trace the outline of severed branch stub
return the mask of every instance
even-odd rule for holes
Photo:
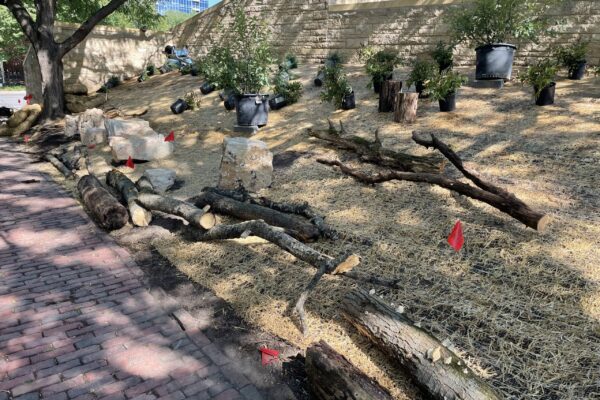
[[[344,276],[360,263],[359,257],[355,255],[346,255],[336,258],[331,257],[316,250],[302,243],[286,233],[282,228],[272,226],[261,220],[253,220],[231,225],[219,225],[207,231],[195,230],[187,230],[187,235],[193,240],[202,242],[241,238],[251,235],[260,237],[272,243],[303,261],[318,269],[314,276],[300,296],[294,309],[299,317],[303,332],[307,332],[306,318],[304,305],[310,293],[317,285],[324,274],[332,274]],[[352,279],[361,279],[360,275],[355,275]]]
[[[431,134],[431,139],[422,138],[417,134],[413,134],[413,140],[419,144],[428,147],[435,147],[468,179],[477,186],[473,186],[458,180],[449,178],[439,174],[404,172],[388,170],[374,174],[370,174],[353,168],[339,161],[320,158],[317,162],[327,165],[339,167],[342,172],[353,177],[362,183],[373,184],[380,183],[392,180],[399,180],[433,184],[485,203],[509,215],[530,227],[540,232],[545,231],[551,217],[532,209],[514,195],[481,179],[473,172],[464,167],[461,159],[444,143]]]
[[[377,131],[375,133],[375,141],[370,141],[360,137],[346,134],[344,126],[340,120],[340,130],[338,131],[332,121],[329,120],[329,130],[309,130],[308,135],[328,142],[341,149],[348,150],[358,155],[362,161],[402,171],[436,173],[441,171],[445,165],[445,160],[437,156],[416,156],[394,151],[383,147]]]
[[[260,197],[253,195],[242,187],[235,190],[223,189],[211,187],[205,187],[202,192],[210,192],[239,201],[239,202],[248,203],[272,209],[283,213],[300,215],[306,218],[318,228],[322,236],[334,240],[339,240],[339,233],[325,223],[325,218],[314,211],[307,202],[299,204],[295,203],[276,202],[264,197]]]
[[[191,226],[205,230],[209,230],[217,224],[216,216],[208,211],[210,207],[205,207],[201,209],[189,203],[168,197],[155,194],[145,193],[139,193],[136,199],[137,203],[148,210],[158,211],[169,214],[178,216],[186,220]]]

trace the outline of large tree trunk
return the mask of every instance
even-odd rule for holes
[[[305,366],[311,391],[318,400],[345,400],[349,399],[360,400],[391,400],[392,396],[384,389],[351,364],[348,360],[334,350],[323,340],[318,343],[312,345],[307,349]]]
[[[102,227],[109,230],[119,229],[126,225],[129,218],[128,212],[111,193],[106,190],[95,176],[91,175],[87,175],[80,179],[77,186],[79,193],[84,204],[89,211],[94,220]]]
[[[459,357],[426,331],[414,325],[410,319],[399,313],[382,301],[363,290],[357,290],[348,294],[342,305],[342,311],[345,318],[356,327],[359,332],[369,338],[384,353],[396,360],[411,373],[416,382],[431,398],[441,400],[450,399],[473,400],[497,400],[501,398],[490,386],[476,375]]]
[[[381,92],[380,90],[379,104],[378,108],[379,112],[391,112],[395,110],[396,100],[396,96],[400,93],[403,84],[402,81],[387,80],[383,82]]]
[[[54,43],[45,43],[53,39],[45,38],[36,52],[41,74],[42,82],[42,92],[44,101],[41,120],[52,120],[64,117],[65,104],[64,97],[63,68],[63,64],[58,45]]]
[[[230,198],[209,192],[205,192],[200,195],[188,200],[197,207],[202,208],[209,205],[213,212],[231,216],[241,220],[262,220],[271,225],[284,228],[286,233],[302,241],[309,241],[318,239],[320,235],[320,231],[317,227],[306,220],[296,215],[290,215],[265,207],[253,204],[243,203]]]

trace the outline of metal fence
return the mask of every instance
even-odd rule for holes
[[[2,62],[0,77],[0,82],[4,86],[24,85],[24,79],[23,58],[16,58],[11,60]]]

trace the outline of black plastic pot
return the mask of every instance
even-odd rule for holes
[[[323,84],[325,78],[325,74],[323,70],[319,71],[317,76],[314,80],[314,85],[318,87],[321,87]]]
[[[422,81],[416,81],[415,84],[416,91],[419,95],[418,96],[419,98],[424,99],[429,97],[430,96],[424,93],[425,89],[424,82]]]
[[[284,107],[288,104],[287,101],[283,95],[281,95],[277,94],[269,100],[269,106],[271,110],[278,110]]]
[[[207,82],[206,82],[202,84],[200,88],[202,94],[206,95],[214,91],[215,90],[215,86],[214,85]]]
[[[439,70],[440,73],[447,70],[451,70],[453,66],[453,62],[451,60],[450,62],[442,64],[438,64]]]
[[[393,79],[393,73],[390,73],[390,74],[386,76],[383,79],[379,79],[373,78],[373,86],[374,92],[379,94],[383,85],[383,83],[385,80],[389,80]]]
[[[509,44],[500,43],[496,44],[490,44],[481,46],[476,48],[476,79],[481,80],[502,79],[506,81],[511,80],[513,62],[516,46]]]
[[[193,66],[190,71],[190,74],[193,76],[198,76],[199,74],[199,69],[197,67]]]
[[[556,84],[557,83],[553,82],[552,83],[543,88],[540,93],[536,100],[535,104],[539,106],[543,106],[550,105],[554,104],[554,101]],[[534,87],[535,92],[536,94],[538,89]]]
[[[342,105],[341,105],[343,110],[348,110],[353,109],[356,107],[355,102],[355,94],[353,90],[350,94],[344,96],[343,100],[342,101]]]
[[[584,77],[586,69],[587,63],[587,62],[588,61],[584,60],[580,62],[574,67],[569,69],[569,73],[568,78],[574,80],[580,80]]]
[[[235,105],[237,117],[237,124],[240,126],[259,126],[259,127],[267,125],[268,121],[268,95],[250,94],[241,95],[235,96]]]
[[[175,103],[172,104],[170,108],[174,115],[175,114],[180,114],[187,110],[188,106],[186,102],[182,99],[178,99]]]
[[[158,68],[158,70],[160,73],[161,74],[165,74],[167,71],[165,67],[163,66],[162,66]]]
[[[229,111],[234,110],[236,106],[235,103],[235,94],[231,93],[223,100],[225,109]]]
[[[456,108],[456,92],[455,92],[446,96],[446,98],[444,99],[439,100],[439,104],[440,112],[450,112],[455,110]]]

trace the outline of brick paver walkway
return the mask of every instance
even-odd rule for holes
[[[46,176],[37,172],[26,155],[10,152],[12,144],[0,140],[0,400],[15,399],[79,399],[261,399],[259,392],[243,375],[229,373],[232,363],[194,324],[193,318],[184,312],[159,303],[142,285],[141,272],[127,252],[91,223],[79,204]]]

